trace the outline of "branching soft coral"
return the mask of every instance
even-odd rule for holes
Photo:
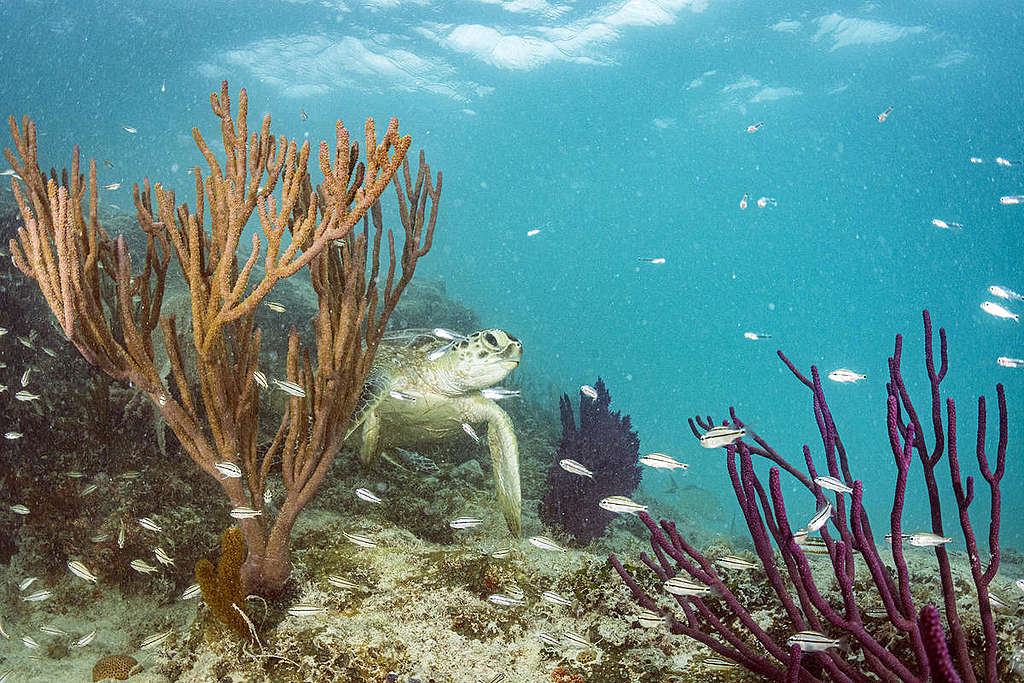
[[[576,427],[571,402],[567,395],[562,396],[560,404],[563,433],[558,451],[547,475],[547,491],[539,507],[540,518],[547,524],[565,529],[581,544],[602,536],[615,514],[597,507],[600,500],[613,495],[630,496],[638,486],[642,475],[639,459],[639,442],[636,432],[631,429],[630,416],[609,412],[610,396],[600,377],[594,385],[598,397],[594,399],[580,393],[580,424]],[[575,460],[594,473],[591,478],[568,472],[558,464],[563,459]]]

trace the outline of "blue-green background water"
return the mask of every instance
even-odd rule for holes
[[[876,515],[889,510],[894,469],[884,429],[886,363],[896,331],[906,333],[904,372],[922,411],[928,411],[919,312],[926,307],[950,335],[950,371],[943,388],[959,401],[963,466],[973,473],[974,398],[987,393],[994,423],[994,383],[1005,383],[1012,425],[1003,503],[1003,542],[1023,545],[1024,371],[997,367],[996,356],[1024,357],[1022,327],[981,312],[989,284],[1023,291],[1024,206],[1000,206],[999,196],[1024,193],[1024,166],[999,167],[993,158],[1024,159],[1022,9],[1014,2],[833,3],[751,2],[411,2],[0,2],[1,112],[31,115],[39,125],[43,165],[66,166],[72,144],[116,167],[100,169],[102,183],[123,182],[105,201],[130,208],[129,186],[145,175],[177,188],[179,200],[192,197],[188,167],[201,162],[188,131],[197,123],[211,140],[217,132],[207,99],[224,78],[250,93],[250,126],[269,111],[277,133],[317,141],[331,136],[340,116],[359,138],[363,118],[396,116],[444,177],[443,211],[433,251],[420,265],[423,274],[444,277],[450,293],[526,342],[525,371],[548,378],[570,392],[601,374],[613,395],[613,407],[632,414],[645,450],[665,451],[691,464],[688,481],[716,492],[734,509],[720,453],[699,449],[684,420],[695,412],[724,417],[729,405],[771,442],[798,461],[802,442],[820,452],[807,393],[773,355],[781,347],[802,369],[848,367],[869,376],[860,384],[825,387],[839,426]],[[911,495],[904,527],[925,528],[927,517],[922,497]],[[988,503],[983,486],[972,513],[983,537]],[[814,510],[795,488],[788,504],[794,517]],[[937,230],[932,218],[963,224],[962,231]],[[768,341],[747,342],[743,331],[770,332]],[[779,205],[761,209],[752,203],[763,194]],[[640,264],[637,257],[665,257],[665,265]],[[895,110],[883,124],[876,116],[890,105]],[[766,125],[754,135],[744,129],[760,120]],[[947,532],[957,526],[947,502]],[[752,206],[738,209],[745,192]]]

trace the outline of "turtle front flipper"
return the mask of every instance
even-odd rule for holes
[[[360,447],[359,456],[360,462],[365,466],[369,467],[375,465],[380,456],[383,449],[383,442],[380,437],[380,420],[376,413],[372,411],[364,416],[362,427],[362,442]]]
[[[510,417],[493,401],[480,397],[474,401],[473,410],[475,419],[488,422],[488,431],[487,435],[498,500],[510,531],[516,537],[520,536],[521,513],[521,495],[518,456],[518,444]]]

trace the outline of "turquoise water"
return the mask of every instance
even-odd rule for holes
[[[1024,357],[1021,325],[986,315],[979,307],[991,284],[1024,291],[1020,261],[1024,206],[1000,206],[999,196],[1024,193],[1024,165],[998,166],[995,157],[1023,161],[1021,9],[1013,2],[843,3],[839,4],[682,2],[549,3],[537,1],[425,3],[380,0],[376,2],[101,3],[7,2],[0,5],[4,113],[31,114],[41,130],[42,165],[65,166],[71,144],[115,167],[100,169],[102,183],[125,183],[104,199],[128,210],[130,184],[146,174],[191,195],[188,167],[201,161],[188,132],[197,122],[210,139],[217,133],[206,97],[224,80],[249,91],[251,116],[272,112],[275,132],[316,141],[332,134],[336,117],[358,132],[365,116],[396,116],[446,180],[434,251],[420,264],[423,274],[444,277],[450,293],[526,343],[525,371],[549,378],[569,392],[602,375],[618,409],[631,414],[645,450],[660,450],[690,462],[689,480],[733,502],[719,454],[699,449],[684,420],[695,413],[725,417],[728,404],[779,449],[796,457],[801,443],[817,444],[808,392],[787,374],[773,353],[780,347],[803,369],[848,367],[868,376],[862,383],[826,387],[855,469],[879,515],[890,505],[893,468],[884,429],[886,360],[896,331],[906,333],[904,372],[925,411],[920,312],[925,307],[950,334],[950,373],[943,387],[959,401],[964,465],[972,472],[974,398],[1004,382],[1011,412],[1011,445],[1003,498],[1004,542],[1020,547],[1024,540],[1021,454],[1024,441],[1024,371],[998,367],[997,356]],[[905,525],[925,525],[925,508],[912,498]],[[984,524],[987,504],[982,488],[974,517]],[[770,332],[772,339],[748,342],[744,331]],[[964,226],[951,232],[931,225],[932,218]],[[763,195],[778,202],[761,210],[753,203]],[[661,266],[638,262],[641,257],[665,257]],[[1023,314],[1021,302],[1001,302]]]

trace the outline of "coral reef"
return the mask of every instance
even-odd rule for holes
[[[412,140],[401,136],[394,118],[379,143],[372,120],[366,122],[365,163],[339,120],[334,154],[322,142],[318,158],[325,181],[314,190],[307,169],[311,146],[271,135],[269,114],[250,139],[247,127],[247,94],[242,89],[235,117],[226,81],[210,96],[211,109],[220,122],[225,157],[221,163],[196,128],[192,135],[209,168],[206,179],[195,167],[196,203],[194,212],[159,184],[133,187],[133,199],[146,244],[142,268],[134,274],[127,240],[111,237],[99,220],[97,163],[92,159],[87,183],[75,148],[70,171],[41,173],[35,124],[25,116],[20,127],[12,115],[10,128],[16,152],[4,151],[13,170],[12,189],[24,224],[10,244],[14,264],[37,283],[62,331],[86,359],[116,380],[127,381],[145,393],[195,463],[218,482],[234,508],[247,507],[262,512],[270,466],[280,460],[286,500],[272,521],[267,514],[241,520],[249,551],[242,578],[247,589],[272,595],[281,591],[290,571],[289,540],[296,519],[319,487],[342,444],[387,321],[414,272],[417,260],[430,251],[442,178],[434,182],[422,154],[415,182],[405,156]],[[275,384],[290,396],[270,445],[259,441],[259,352],[262,336],[255,324],[256,310],[278,283],[308,266],[319,308],[313,324],[316,365],[294,327],[290,330],[283,379]],[[191,343],[182,343],[175,315],[161,315],[172,254],[190,295]],[[386,241],[388,267],[380,273],[384,227],[379,198],[401,170],[403,182],[394,183],[405,238],[399,255],[390,229]],[[236,251],[246,223],[256,212],[266,249],[258,233],[253,236],[251,255],[241,264]],[[220,476],[217,465],[227,463],[244,471],[241,477]],[[260,255],[263,259],[262,280],[249,283]],[[153,342],[157,326],[161,328],[163,349]],[[189,377],[193,362],[199,386]]]
[[[256,636],[250,628],[240,573],[246,554],[243,535],[238,527],[229,527],[223,533],[221,546],[222,551],[215,567],[208,559],[202,559],[195,565],[195,576],[201,590],[204,602],[218,619],[244,638],[253,640]]]
[[[92,675],[92,679],[94,682],[106,679],[126,680],[141,670],[136,659],[129,655],[109,655],[98,660],[93,668]]]
[[[678,575],[697,580],[696,588],[672,594],[682,614],[661,608],[613,554],[609,560],[642,607],[664,616],[672,632],[688,636],[763,678],[780,681],[869,680],[867,672],[884,680],[927,681],[932,675],[941,680],[1002,680],[997,661],[998,642],[989,587],[999,567],[1000,482],[1004,472],[1008,429],[1004,388],[998,384],[999,434],[993,470],[985,450],[986,416],[984,397],[978,400],[977,463],[991,494],[988,564],[983,568],[969,514],[974,495],[974,477],[962,484],[957,443],[955,403],[941,397],[940,386],[948,368],[945,330],[940,329],[940,366],[935,369],[930,315],[924,311],[925,361],[931,389],[932,447],[929,452],[922,425],[901,375],[902,337],[897,334],[894,353],[889,362],[887,413],[888,435],[897,470],[889,536],[894,571],[883,563],[862,501],[862,482],[853,478],[845,450],[826,401],[816,367],[808,379],[779,351],[782,361],[812,392],[814,413],[823,444],[829,479],[819,477],[809,446],[802,448],[807,475],[790,463],[730,411],[731,426],[747,430],[741,439],[728,445],[726,463],[760,563],[786,618],[767,626],[755,618],[753,609],[744,606],[709,558],[682,539],[672,522],[655,523],[645,512],[639,515],[650,531],[654,559],[641,553],[641,559],[663,583]],[[958,595],[947,551],[934,468],[946,454],[963,536],[967,546],[982,637],[972,636],[973,655],[957,601]],[[924,608],[918,621],[913,582],[904,553],[904,544],[933,547],[952,646],[947,652],[937,610]],[[805,486],[825,512],[819,540],[791,528],[782,494],[780,472],[783,468]],[[916,449],[928,487],[933,526],[930,532],[903,533],[902,514],[912,455]],[[848,638],[858,651],[856,659],[837,654],[834,646],[803,651],[792,643],[783,648],[782,639],[807,630]],[[753,469],[753,454],[772,460],[767,491]],[[815,574],[808,557],[824,552],[832,565],[827,579]],[[878,594],[888,623],[872,620],[864,597]],[[823,592],[833,580],[838,587],[844,606],[836,609]],[[698,417],[690,425],[697,437],[715,423]],[[772,544],[774,540],[783,563],[780,571]],[[980,675],[974,670],[979,658],[984,662]]]
[[[594,387],[598,397],[592,399],[580,392],[580,422],[577,428],[569,396],[563,394],[560,403],[562,434],[555,460],[548,469],[545,494],[539,506],[540,517],[546,524],[563,529],[574,537],[578,543],[585,544],[603,535],[615,514],[598,507],[598,502],[609,495],[631,496],[640,483],[642,472],[639,463],[639,441],[636,432],[631,428],[629,415],[621,416],[620,412],[609,412],[610,394],[599,377]],[[570,459],[580,463],[593,473],[593,477],[584,477],[567,471],[558,464],[562,459]]]

